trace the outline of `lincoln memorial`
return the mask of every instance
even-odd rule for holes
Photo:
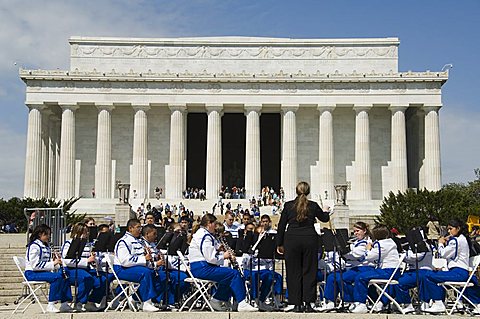
[[[164,189],[164,201],[178,202],[187,187],[205,188],[207,200],[216,201],[221,185],[245,187],[247,198],[258,195],[265,184],[277,190],[282,186],[287,200],[295,197],[295,184],[303,179],[311,184],[313,200],[334,203],[336,184],[347,185],[346,202],[354,214],[376,214],[383,198],[391,191],[404,191],[408,188],[438,190],[441,186],[439,111],[442,105],[441,88],[448,78],[448,71],[399,72],[398,67],[399,38],[316,39],[263,38],[259,37],[135,38],[71,37],[70,42],[70,68],[66,70],[20,70],[20,76],[26,85],[26,105],[29,109],[24,196],[35,198],[45,197],[61,199],[82,196],[78,204],[85,211],[93,210],[113,211],[117,198],[116,182],[129,183],[137,198],[154,202],[154,188]]]

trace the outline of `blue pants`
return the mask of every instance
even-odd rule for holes
[[[343,278],[343,291],[344,295],[343,297],[345,302],[352,302],[353,300],[354,287],[353,285],[357,276],[362,273],[368,272],[374,270],[374,268],[369,266],[361,266],[359,267],[354,267],[348,270],[341,273],[339,271],[328,275],[325,290],[325,298],[330,301],[334,301],[342,290],[341,283]]]
[[[186,273],[176,270],[169,270],[168,296],[168,304],[173,305],[181,296],[187,292],[190,287],[189,283],[185,282],[185,279],[188,277]],[[164,300],[165,288],[158,297],[158,301]],[[177,286],[180,285],[179,290],[179,295],[177,299]],[[178,280],[180,274],[180,281]]]
[[[83,304],[87,303],[90,294],[94,286],[95,279],[93,277],[86,269],[80,268],[75,269],[70,267],[66,269],[68,273],[69,279],[69,285],[74,286],[76,280],[77,284],[77,291],[76,302],[79,302]]]
[[[35,271],[29,271],[31,270],[25,272],[25,277],[30,281],[44,281],[50,284],[49,296],[48,301],[59,301],[64,302],[71,301],[72,297],[69,283],[67,279],[63,279],[61,272]]]
[[[88,271],[93,278],[94,279],[94,283],[92,291],[88,299],[88,301],[94,302],[96,303],[100,303],[102,299],[105,295],[106,287],[106,274],[104,273],[99,272],[100,277],[99,275],[98,277],[97,274],[95,270],[92,269]],[[111,283],[110,277],[109,279],[109,283]]]
[[[141,300],[142,301],[146,301],[159,296],[163,290],[165,283],[165,272],[158,271],[159,276],[156,276],[153,269],[150,269],[144,266],[123,267],[118,265],[114,265],[114,269],[119,279],[133,282],[141,284],[140,285],[137,292]]]
[[[192,273],[196,278],[210,280],[217,282],[218,286],[214,298],[227,302],[232,295],[238,303],[242,301],[246,298],[246,293],[245,284],[243,279],[238,271],[227,267],[221,267],[209,264],[204,261],[190,263],[190,267]]]
[[[401,304],[411,304],[411,298],[409,292],[409,290],[417,286],[417,275],[415,270],[410,270],[405,272],[404,272],[398,280],[399,284],[394,286],[395,298],[396,301]],[[418,284],[420,285],[425,275],[432,272],[431,270],[421,269],[418,272]],[[419,290],[419,297],[420,301],[427,301],[423,290]]]
[[[260,279],[260,295],[259,300],[264,302],[270,293],[273,280],[276,280],[273,287],[273,291],[274,295],[280,295],[282,287],[282,276],[278,273],[275,272],[272,276],[272,271],[264,269],[265,270],[260,270],[260,278],[258,275],[258,271],[252,271],[251,274],[249,270],[244,270],[245,277],[248,278],[252,277],[251,288],[251,297],[254,299],[258,298],[257,293],[258,288],[257,285],[258,279]]]
[[[375,269],[361,273],[355,278],[355,287],[353,296],[354,301],[361,303],[366,303],[367,298],[368,294],[368,284],[370,280],[375,279],[389,279],[392,274],[395,270],[394,268],[389,268],[385,269]],[[393,278],[398,280],[400,273],[398,270]]]
[[[426,299],[422,301],[437,300],[444,300],[445,296],[445,290],[437,285],[440,283],[450,281],[466,281],[469,275],[468,271],[464,269],[456,267],[448,271],[434,271],[425,275],[421,281],[420,292]]]

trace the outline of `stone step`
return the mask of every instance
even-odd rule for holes
[[[24,280],[23,279],[20,275],[16,276],[12,276],[4,277],[0,278],[1,283],[0,284],[1,286],[4,283],[19,283]]]
[[[13,262],[13,260],[11,263],[7,264],[0,264],[0,271],[16,270],[18,271],[17,267],[16,266]]]
[[[0,296],[9,296],[14,297],[14,299],[22,294],[22,288],[18,288],[20,289],[9,289],[1,290],[0,288]]]
[[[9,283],[3,282],[3,278],[2,277],[2,281],[0,284],[0,293],[1,295],[3,291],[8,290],[17,290],[22,288],[23,286],[21,283],[22,279],[19,278],[17,282]]]
[[[9,277],[13,276],[15,277],[19,276],[19,273],[17,269],[13,269],[15,270],[0,270],[0,280],[4,277]]]

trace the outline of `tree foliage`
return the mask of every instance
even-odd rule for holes
[[[466,184],[453,183],[445,185],[440,191],[429,191],[425,189],[417,191],[409,190],[395,194],[391,192],[384,199],[380,209],[381,213],[376,222],[385,224],[390,227],[394,227],[403,233],[408,232],[413,226],[425,226],[431,216],[438,218],[441,225],[445,225],[453,218],[458,218],[466,222],[468,215],[480,215],[480,170],[476,169],[475,172],[477,179]]]
[[[26,231],[28,220],[24,213],[24,209],[29,208],[52,208],[63,207],[63,212],[66,219],[66,223],[68,224],[77,222],[83,219],[86,215],[76,215],[74,210],[72,213],[71,209],[74,203],[80,199],[78,198],[73,198],[63,201],[56,201],[53,199],[48,199],[44,198],[40,199],[24,198],[13,197],[8,200],[1,198],[0,201],[0,220],[5,223],[15,223],[20,231]]]

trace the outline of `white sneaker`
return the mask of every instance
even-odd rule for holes
[[[316,309],[314,310],[319,311],[321,312],[333,310],[335,307],[335,306],[334,302],[328,301],[322,306],[314,308]]]
[[[155,307],[152,302],[153,301],[149,300],[144,302],[143,301],[142,310],[142,311],[147,312],[155,312],[159,311],[159,308]]]
[[[66,302],[65,302],[61,304],[60,309],[59,311],[63,313],[64,312],[72,312],[73,310],[73,308]]]
[[[84,308],[85,308],[86,311],[91,312],[95,312],[99,310],[99,308],[94,304],[96,303],[91,302],[87,302],[87,303]]]
[[[472,314],[476,315],[480,315],[480,304],[476,304],[478,305],[475,305],[475,307],[472,312]]]
[[[216,311],[226,312],[229,309],[226,303],[226,302],[213,298],[211,298],[210,303],[213,309]]]
[[[363,314],[368,313],[368,309],[366,305],[367,304],[362,303],[358,303],[352,311],[352,313],[354,313]]]
[[[282,310],[285,312],[290,312],[292,309],[293,311],[294,305],[288,305]]]
[[[58,313],[61,311],[58,309],[53,305],[47,305],[46,310],[46,312],[53,313]]]
[[[258,309],[254,307],[249,304],[244,300],[242,300],[238,305],[238,312],[254,312],[258,311]]]
[[[402,308],[402,310],[403,314],[407,314],[410,313],[415,312],[415,309],[411,303],[409,304],[405,307]]]
[[[373,308],[373,312],[379,312],[383,311],[383,304],[380,300],[379,302],[375,304]]]
[[[420,310],[424,312],[430,307],[429,303],[427,302],[422,302],[420,306]]]
[[[446,312],[446,308],[443,302],[444,301],[439,300],[435,300],[437,301],[434,301],[432,306],[424,311],[432,313],[439,313]]]

